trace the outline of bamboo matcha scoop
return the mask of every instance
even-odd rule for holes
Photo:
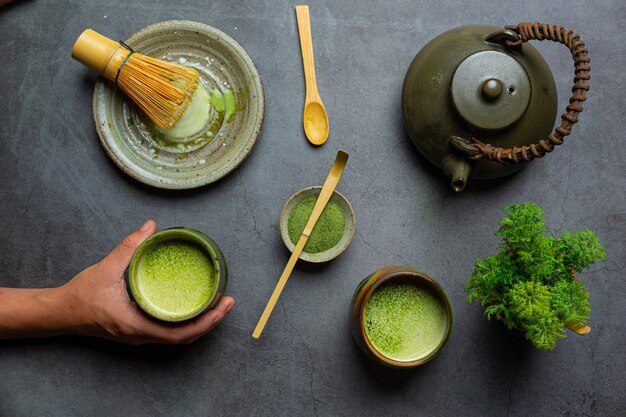
[[[331,197],[342,174],[348,159],[348,153],[342,150],[338,150],[337,156],[321,190],[309,219],[275,288],[253,332],[252,337],[258,339],[262,332],[295,265],[315,225]]]
[[[302,56],[306,86],[306,96],[303,117],[304,130],[307,137],[310,142],[315,145],[321,145],[326,141],[329,131],[328,117],[325,108],[319,95],[316,81],[309,12],[308,5],[297,5],[296,11]]]

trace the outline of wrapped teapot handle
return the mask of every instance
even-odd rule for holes
[[[561,117],[561,124],[546,138],[542,138],[536,143],[519,147],[505,148],[495,147],[474,137],[470,141],[457,137],[451,137],[450,142],[457,149],[473,160],[484,159],[506,164],[518,163],[539,158],[552,151],[558,145],[562,144],[564,137],[570,134],[573,126],[578,120],[578,114],[583,111],[583,103],[586,99],[586,93],[589,89],[590,69],[588,50],[579,35],[568,29],[555,25],[535,22],[531,23],[526,22],[513,26],[506,26],[506,29],[515,32],[518,36],[515,40],[508,38],[503,40],[508,47],[520,47],[522,43],[532,39],[541,40],[549,40],[564,44],[569,48],[574,60],[575,68],[574,87],[565,112]]]

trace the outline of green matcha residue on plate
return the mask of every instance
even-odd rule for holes
[[[324,209],[313,230],[303,250],[309,253],[317,253],[325,251],[334,247],[339,243],[344,233],[345,227],[345,215],[341,207],[333,201],[330,201]],[[288,234],[291,241],[295,246],[299,239],[313,210],[315,204],[317,200],[317,195],[302,199],[292,210],[289,214],[287,225]]]
[[[445,305],[430,291],[418,285],[401,282],[387,282],[376,288],[370,297],[364,309],[363,318],[366,335],[374,347],[383,355],[389,358],[401,361],[409,361],[418,359],[433,351],[444,337],[447,326],[447,313]]]
[[[225,104],[222,93],[217,89],[213,89],[210,93],[210,103],[214,108],[217,112],[221,113],[225,111]]]
[[[215,277],[215,270],[210,256],[203,248],[196,244],[182,241],[172,240],[157,245],[142,256],[139,267],[138,282],[139,290],[146,302],[167,315],[177,317],[187,315],[196,311],[209,299],[213,296]]]
[[[225,122],[227,123],[233,115],[237,109],[235,96],[233,91],[231,89],[227,89],[222,92],[214,88],[210,93],[210,97],[209,102],[218,113],[225,113],[224,118]]]

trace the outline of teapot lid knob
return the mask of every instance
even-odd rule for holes
[[[529,78],[525,69],[516,59],[506,53],[493,50],[483,50],[470,55],[461,62],[456,69],[452,78],[451,89],[452,100],[459,115],[468,123],[480,129],[489,130],[503,129],[518,121],[524,114],[529,104],[531,95],[531,86]]]
[[[502,83],[498,80],[494,78],[490,78],[483,83],[481,88],[483,96],[489,101],[497,99],[501,95],[503,88]]]

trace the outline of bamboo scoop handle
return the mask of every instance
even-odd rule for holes
[[[315,225],[331,197],[342,174],[348,158],[348,153],[342,150],[340,150],[321,190],[311,215],[302,233],[272,294],[253,332],[252,337],[258,339],[263,331],[271,314],[298,259]]]
[[[259,320],[253,332],[252,336],[254,339],[258,339],[263,331],[272,312],[297,261],[305,245],[308,240],[308,236],[302,235],[294,249],[281,276]]]
[[[307,97],[313,99],[319,97],[316,80],[313,49],[310,22],[309,7],[306,5],[299,5],[295,7],[297,19],[300,43],[305,77]]]

